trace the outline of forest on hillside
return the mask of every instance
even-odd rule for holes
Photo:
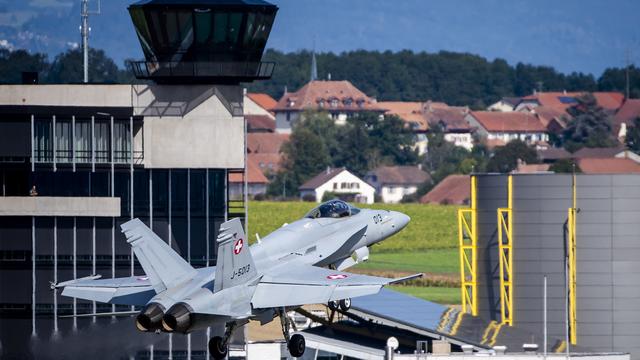
[[[519,63],[513,66],[501,59],[490,61],[480,56],[466,53],[443,52],[433,53],[405,51],[397,52],[358,51],[339,53],[316,53],[319,79],[348,80],[368,95],[381,100],[423,101],[427,100],[442,101],[452,105],[467,105],[475,109],[484,108],[503,97],[512,96],[524,96],[532,93],[534,89],[545,91],[625,91],[625,69],[609,68],[597,78],[590,74],[578,73],[564,74],[551,67]],[[265,92],[277,99],[281,97],[286,86],[289,91],[295,91],[310,80],[312,52],[306,51],[285,53],[275,50],[268,50],[263,59],[277,63],[272,80],[250,84],[250,91]],[[640,67],[630,66],[631,97],[640,98]]]
[[[501,59],[490,61],[480,56],[465,53],[443,52],[433,53],[405,51],[397,52],[383,52],[359,50],[337,54],[333,53],[316,53],[319,79],[348,80],[367,94],[380,100],[417,101],[442,101],[452,105],[467,105],[475,109],[484,108],[505,96],[524,96],[532,93],[534,89],[545,91],[625,91],[625,68],[608,68],[597,78],[590,74],[578,73],[564,74],[551,67],[518,63],[514,67]],[[22,71],[39,72],[40,83],[76,83],[82,81],[82,53],[78,50],[69,50],[50,59],[44,54],[37,53],[33,54],[23,50],[9,51],[3,48],[0,52],[0,83],[20,83]],[[294,92],[310,80],[312,52],[306,51],[286,53],[275,50],[267,50],[263,59],[277,63],[272,80],[246,84],[250,91],[267,93],[278,100],[286,89]],[[90,78],[92,82],[117,83],[128,83],[137,81],[127,67],[120,67],[102,50],[90,49]],[[640,98],[640,68],[630,66],[630,93],[632,98]]]

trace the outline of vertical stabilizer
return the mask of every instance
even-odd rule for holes
[[[160,238],[140,220],[136,218],[121,225],[122,231],[127,238],[127,242],[131,245],[136,256],[155,291],[158,293],[189,279],[196,275],[196,270],[192,267],[167,244]]]
[[[227,288],[243,284],[256,278],[257,273],[250,249],[247,237],[246,238],[241,222],[237,217],[226,222],[221,225],[217,241],[218,247],[216,269],[214,288],[214,292]]]

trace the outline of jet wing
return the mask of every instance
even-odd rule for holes
[[[99,275],[56,284],[52,284],[52,288],[63,288],[62,295],[70,297],[106,303],[122,305],[145,305],[156,293],[147,276],[137,276],[121,278],[103,279],[99,279]]]
[[[355,274],[343,272],[307,265],[289,265],[279,267],[264,275],[256,287],[252,300],[252,308],[266,308],[326,303],[330,301],[369,295],[378,293],[383,286],[388,284],[423,275],[421,274],[401,279],[393,279]]]

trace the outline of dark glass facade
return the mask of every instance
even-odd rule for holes
[[[34,185],[38,197],[117,197],[121,199],[120,217],[76,216],[72,217],[32,216],[0,216],[0,354],[3,359],[46,358],[141,358],[206,359],[207,331],[189,335],[149,334],[137,332],[132,318],[62,318],[66,315],[132,310],[130,308],[67,298],[50,289],[50,282],[59,282],[99,273],[104,278],[143,275],[142,271],[120,231],[120,225],[134,217],[140,218],[196,268],[215,264],[215,241],[220,224],[236,214],[230,214],[227,187],[228,169],[144,169],[142,150],[135,157],[132,147],[133,133],[141,129],[143,119],[115,119],[95,121],[92,138],[90,129],[82,129],[90,119],[62,119],[50,120],[34,118],[33,144],[34,164],[26,156],[18,157],[0,156],[0,179],[3,196],[27,196]],[[30,141],[28,133],[17,145]],[[98,123],[108,124],[101,130],[96,130]],[[22,119],[28,129],[30,116]],[[0,118],[0,131],[5,128]]]

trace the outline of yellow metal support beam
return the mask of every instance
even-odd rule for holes
[[[500,287],[500,298],[502,323],[512,326],[514,322],[513,301],[513,286],[514,282],[513,269],[513,178],[509,174],[508,181],[508,204],[507,208],[501,208],[497,209],[497,223],[498,233],[499,255]]]
[[[576,240],[577,222],[576,220],[578,211],[577,206],[576,175],[574,173],[572,181],[572,207],[568,209],[568,246],[569,288],[569,321],[570,327],[569,336],[569,340],[572,345],[577,345],[577,279]]]
[[[458,226],[460,262],[461,288],[461,295],[462,311],[470,313],[476,317],[478,313],[477,298],[477,178],[471,175],[471,185],[470,208],[458,210]]]

